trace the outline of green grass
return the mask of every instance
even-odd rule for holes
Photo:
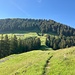
[[[38,37],[37,33],[35,32],[26,32],[24,33],[12,33],[8,34],[7,33],[9,39],[13,37],[14,37],[15,34],[19,40],[20,37],[20,39],[24,39],[30,37]],[[3,34],[3,38],[4,37],[6,34]],[[0,33],[0,39],[1,37],[2,33],[1,35]]]
[[[44,51],[32,51],[30,52],[29,52],[21,54],[16,55],[12,55],[12,57],[10,56],[3,59],[1,60],[7,59],[7,60],[1,63],[0,64],[0,75],[42,75],[44,66],[46,62],[45,62],[48,58],[49,57],[52,55],[52,52],[46,51],[48,52]]]
[[[75,75],[75,47],[67,48],[54,51],[50,48],[49,48],[45,45],[45,41],[46,39],[45,35],[43,36],[39,36],[35,33],[37,32],[27,32],[22,34],[25,36],[16,36],[19,38],[23,39],[29,37],[39,37],[41,40],[41,45],[42,45],[40,49],[41,50],[36,50],[20,54],[14,54],[1,59],[0,60],[0,75]],[[8,34],[9,38],[12,37],[13,37],[14,34],[21,34],[19,33],[16,33],[12,34]],[[52,58],[49,57],[53,56],[52,57]],[[5,33],[4,36],[6,35]]]
[[[1,62],[0,65],[0,75],[43,75],[44,69],[46,73],[44,74],[47,75],[75,75],[75,47],[70,47],[72,48],[68,48],[55,51],[52,50],[48,51],[40,51],[42,50],[33,51],[25,53],[13,55],[11,55],[2,59],[0,59],[0,61],[4,60],[6,61]],[[53,56],[49,61],[48,59],[52,56]],[[47,65],[47,66],[44,65],[48,64]],[[46,61],[48,60],[49,62]]]
[[[55,55],[54,53],[52,60],[51,58],[50,63],[48,66],[51,68],[47,69],[47,75],[75,75],[75,47],[71,47],[71,48],[62,49],[62,50],[55,51]]]

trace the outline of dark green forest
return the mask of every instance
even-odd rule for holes
[[[36,50],[40,48],[41,44],[41,42],[39,38],[35,37],[31,37],[24,39],[19,39],[21,38],[18,39],[15,34],[14,37],[13,37],[9,39],[7,34],[6,36],[5,34],[5,36],[4,38],[2,33],[0,43],[0,58],[4,57],[11,54],[16,54],[24,52],[26,52],[36,49]]]
[[[19,53],[26,52],[33,50],[39,49],[41,47],[41,43],[40,38],[36,37],[31,37],[23,39],[18,39],[15,34],[14,37],[8,38],[8,35],[5,35],[5,37],[3,37],[3,33],[11,32],[11,33],[15,31],[15,32],[18,31],[18,32],[21,31],[25,31],[23,32],[27,31],[31,32],[32,31],[36,32],[38,35],[39,36],[43,36],[45,32],[46,33],[49,33],[47,34],[52,33],[58,36],[53,36],[47,35],[46,38],[45,44],[49,47],[54,49],[55,50],[59,49],[66,48],[73,46],[75,46],[75,29],[71,27],[57,22],[53,20],[39,19],[21,19],[17,18],[15,19],[0,19],[0,33],[2,33],[0,41],[0,58],[4,57],[11,54],[15,54]],[[39,35],[39,33],[42,33],[42,35]]]
[[[54,50],[66,48],[73,46],[75,46],[75,36],[68,37],[62,36],[56,36],[58,37],[47,35],[46,38],[46,42],[45,42],[47,46],[54,49]]]
[[[53,20],[49,20],[43,19],[45,20],[41,19],[21,19],[18,18],[14,19],[0,19],[0,33],[7,32],[20,31],[33,31],[45,33],[54,33],[58,35],[60,35],[63,36],[61,35],[68,36],[74,36],[75,34],[75,29],[66,25],[59,23]]]

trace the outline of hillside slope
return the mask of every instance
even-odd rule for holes
[[[52,20],[48,20],[44,19],[45,20],[41,19],[22,19],[17,18],[13,19],[0,19],[0,33],[8,33],[6,32],[10,33],[19,32],[17,33],[22,32],[31,31],[29,32],[33,31],[39,33],[37,32],[48,33],[53,33],[59,35],[72,36],[74,36],[75,34],[75,29],[64,24],[56,22],[57,21]]]
[[[25,53],[15,55],[11,55],[2,59],[0,59],[0,75],[75,75],[75,47],[70,47],[72,48],[61,49],[63,50],[52,51],[54,50],[46,51],[37,50],[39,51],[33,51]]]

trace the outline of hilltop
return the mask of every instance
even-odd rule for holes
[[[0,33],[8,33],[21,32],[30,31],[31,33],[31,31],[39,33],[39,32],[44,33],[51,33],[59,35],[72,36],[74,36],[75,34],[75,29],[67,25],[60,23],[57,22],[53,20],[49,20],[43,19],[45,20],[41,19],[25,19],[16,18],[12,19],[0,19]]]

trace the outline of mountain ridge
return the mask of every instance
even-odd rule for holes
[[[75,28],[71,27],[61,23],[59,23],[53,20],[39,19],[26,19],[14,18],[16,19],[12,18],[14,19],[0,19],[0,33],[7,32],[11,32],[11,34],[14,30],[15,32],[18,31],[31,31],[45,33],[50,33],[50,32],[54,33],[58,35],[70,36],[74,36],[75,34]]]

